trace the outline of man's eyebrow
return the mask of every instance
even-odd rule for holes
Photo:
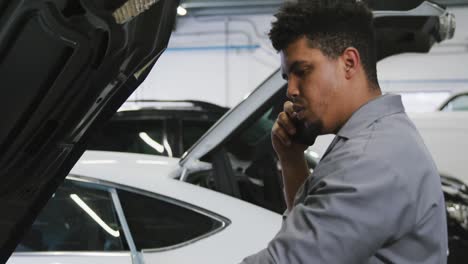
[[[303,66],[307,66],[311,64],[305,61],[295,61],[289,65],[288,70],[288,74],[292,72],[296,72],[295,71],[299,70],[299,68]]]
[[[291,72],[298,70],[299,67],[306,65],[307,65],[309,64],[305,61],[294,61],[288,68],[290,73]]]
[[[306,66],[311,65],[311,64],[305,61],[295,61],[290,65],[288,66],[286,71],[282,71],[282,78],[286,80],[288,79],[288,74],[291,72],[297,71],[301,66]]]

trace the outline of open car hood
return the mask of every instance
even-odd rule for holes
[[[374,11],[377,45],[377,56],[380,60],[392,55],[410,52],[427,53],[434,44],[453,37],[455,28],[455,17],[442,6],[429,1],[417,1],[395,0],[389,1],[369,0],[368,3]],[[230,110],[201,137],[184,155],[180,162],[182,174],[182,181],[187,172],[202,169],[198,161],[223,143],[230,139],[232,135],[244,127],[260,109],[267,107],[272,99],[281,89],[285,88],[286,82],[281,76],[281,71],[278,69],[244,100]]]
[[[167,45],[174,23],[178,1],[171,0],[1,0],[0,5],[0,74],[3,95],[0,110],[3,114],[0,130],[0,209],[2,216],[0,223],[0,264],[5,262],[37,215],[84,151],[88,133],[103,120],[110,117],[146,77],[155,62]]]

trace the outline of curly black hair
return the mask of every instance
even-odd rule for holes
[[[368,80],[373,84],[378,87],[376,64],[376,53],[375,34],[373,24],[373,16],[371,11],[364,2],[353,0],[308,0],[295,3],[286,3],[278,12],[275,16],[278,19],[272,23],[272,27],[269,34],[273,47],[278,51],[285,50],[287,46],[303,36],[307,37],[310,47],[319,49],[327,56],[334,59],[338,58],[344,51],[347,47],[353,47],[357,49],[360,55],[362,64]]]

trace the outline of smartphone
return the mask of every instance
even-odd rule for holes
[[[301,120],[295,119],[293,119],[293,123],[295,124],[296,128],[296,133],[292,138],[293,142],[305,145],[310,146],[314,144],[316,139],[319,134],[319,128],[313,125],[307,124]]]

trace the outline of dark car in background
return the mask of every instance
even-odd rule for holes
[[[442,187],[445,197],[447,217],[449,251],[448,263],[451,264],[465,263],[468,258],[468,186],[459,180],[454,178],[441,175]]]
[[[99,150],[125,152],[159,155],[173,157],[179,157],[203,135],[228,109],[214,104],[198,101],[139,100],[137,101],[127,101],[110,120],[106,122],[103,126],[93,132],[89,142],[88,149],[93,150]]]

